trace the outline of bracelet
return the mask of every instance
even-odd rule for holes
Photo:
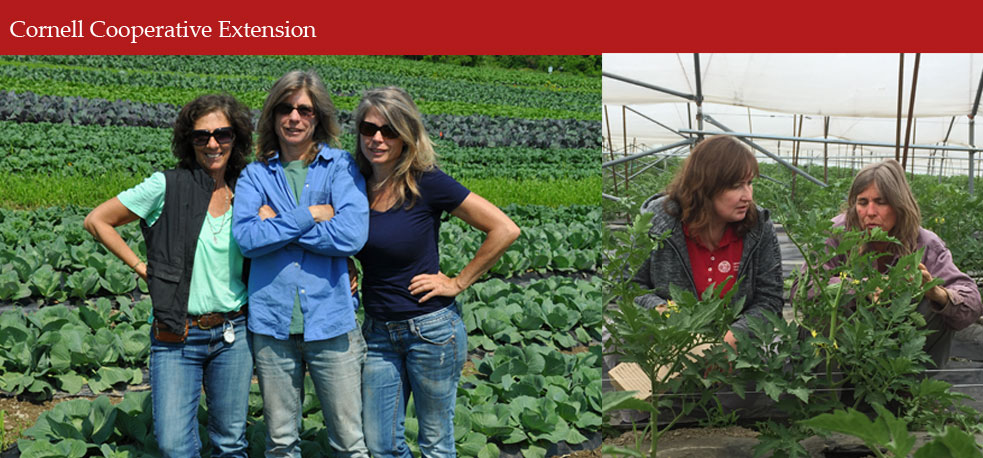
[[[136,271],[138,266],[141,264],[146,264],[142,261],[139,261],[139,262],[135,264],[130,268],[134,271]]]

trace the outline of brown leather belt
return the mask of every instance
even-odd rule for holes
[[[202,330],[206,330],[220,325],[228,321],[245,314],[247,310],[247,305],[243,305],[238,312],[221,313],[217,312],[197,316],[189,315],[182,334],[177,334],[170,331],[161,326],[159,321],[154,321],[152,325],[154,336],[159,341],[171,343],[180,343],[185,341],[188,331],[189,326],[195,326]]]
[[[238,310],[238,311],[225,313],[215,312],[197,316],[189,315],[190,321],[190,326],[194,326],[200,329],[205,330],[218,326],[228,321],[241,316],[246,313],[246,307],[245,305]]]

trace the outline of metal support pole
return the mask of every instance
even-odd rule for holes
[[[776,135],[734,132],[728,129],[721,127],[727,134],[740,137],[771,140],[796,141],[811,143],[823,143],[856,146],[865,146],[890,148],[895,145],[892,143],[876,142],[864,141],[866,142],[837,139],[828,139],[808,137],[795,137]],[[955,151],[967,152],[980,150],[977,148],[961,146],[939,145],[925,145],[913,144],[908,147],[914,149]],[[680,132],[684,134],[695,134],[712,135],[719,134],[722,132],[700,131],[688,129],[681,129]],[[710,115],[704,115],[708,121],[712,119]],[[711,124],[720,126],[711,121]]]
[[[694,101],[696,102],[697,108],[697,120],[698,124],[697,126],[698,130],[703,130],[703,122],[702,103],[703,101],[702,88],[699,53],[694,53],[694,63],[695,75],[696,93]],[[699,139],[702,140],[702,135],[699,135]]]
[[[630,107],[624,107],[628,110],[642,117],[647,120],[652,122],[665,129],[675,134],[681,136],[679,137],[688,138],[681,133],[650,117]]]
[[[608,132],[609,150],[611,159],[614,160],[613,137],[612,139],[610,124],[610,117],[608,113],[607,105],[604,105],[605,121],[606,119]],[[612,178],[613,182],[614,192],[617,192],[617,178],[612,168]]]
[[[624,150],[626,154],[628,153],[627,140],[627,123],[625,106],[622,105],[623,126],[623,130]],[[628,165],[629,165],[626,161],[624,169],[625,185],[625,189],[626,195],[628,192],[628,178],[629,172]]]
[[[904,154],[902,160],[902,170],[905,167],[907,159],[909,141],[912,129],[913,113],[917,83],[920,59],[920,53],[916,53],[913,74],[913,78],[910,99],[908,110],[907,127],[906,129]]]
[[[969,151],[969,175],[968,188],[970,196],[974,194],[974,161],[975,151]],[[969,142],[971,147],[975,147],[975,117],[970,115],[969,128]]]
[[[824,143],[824,182],[828,184],[828,143]],[[824,139],[828,139],[830,120],[830,116],[825,116],[824,123]]]
[[[654,90],[683,98],[689,100],[695,100],[695,95],[687,94],[647,83],[629,78],[613,74],[606,72],[602,72],[602,76],[617,80],[642,87]]]
[[[633,179],[642,173],[655,166],[672,157],[679,155],[680,151],[688,145],[684,145],[676,150],[651,163],[644,166],[638,171],[633,174],[629,177],[629,180]]]
[[[725,126],[721,124],[708,115],[703,115],[706,121],[726,132],[732,134],[753,148],[759,151],[791,170],[818,185],[822,187],[827,187],[824,183],[811,176],[807,173],[790,164],[779,156],[769,151],[750,140],[747,137],[736,134]]]
[[[896,131],[895,154],[895,160],[900,161],[901,160],[900,153],[900,146],[901,142],[900,139],[901,125],[902,111],[903,89],[904,56],[904,53],[900,53],[899,76],[898,91],[897,114]]]
[[[689,145],[693,143],[692,139],[687,139],[675,143],[647,151],[609,161],[602,164],[602,168],[609,167],[650,155],[682,146]]]

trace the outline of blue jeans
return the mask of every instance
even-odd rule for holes
[[[368,350],[363,376],[362,393],[366,443],[374,457],[411,457],[405,438],[405,414],[409,395],[413,395],[419,427],[418,443],[424,457],[452,457],[456,455],[453,420],[458,382],[467,356],[467,333],[458,307],[455,303],[443,309],[404,321],[381,322],[366,316],[363,328]]]
[[[232,319],[236,338],[231,345],[223,340],[223,325],[205,330],[190,326],[185,343],[172,343],[157,341],[151,331],[150,380],[153,409],[154,430],[162,457],[199,457],[201,447],[198,425],[198,410],[201,392],[204,387],[208,412],[207,431],[213,448],[212,457],[247,457],[246,421],[253,363],[246,325],[246,315]]]
[[[289,340],[278,340],[274,337],[253,333],[253,343],[257,372],[264,405],[264,418],[267,426],[266,457],[301,457],[300,436],[305,366],[312,378],[327,427],[329,443],[335,456],[368,457],[362,430],[361,374],[366,352],[365,343],[359,330],[355,328],[347,333],[329,339],[305,342],[302,335],[290,336]]]

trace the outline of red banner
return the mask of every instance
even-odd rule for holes
[[[982,1],[967,7],[952,6],[839,0],[822,3],[793,3],[774,0],[751,2],[535,2],[531,1],[395,3],[319,1],[298,4],[274,3],[230,6],[212,2],[169,1],[140,4],[116,0],[99,2],[75,2],[58,6],[42,2],[6,2],[0,25],[0,50],[5,54],[597,54],[607,52],[724,52],[731,51],[818,52],[841,51],[885,52],[976,51],[980,49],[979,20]]]

